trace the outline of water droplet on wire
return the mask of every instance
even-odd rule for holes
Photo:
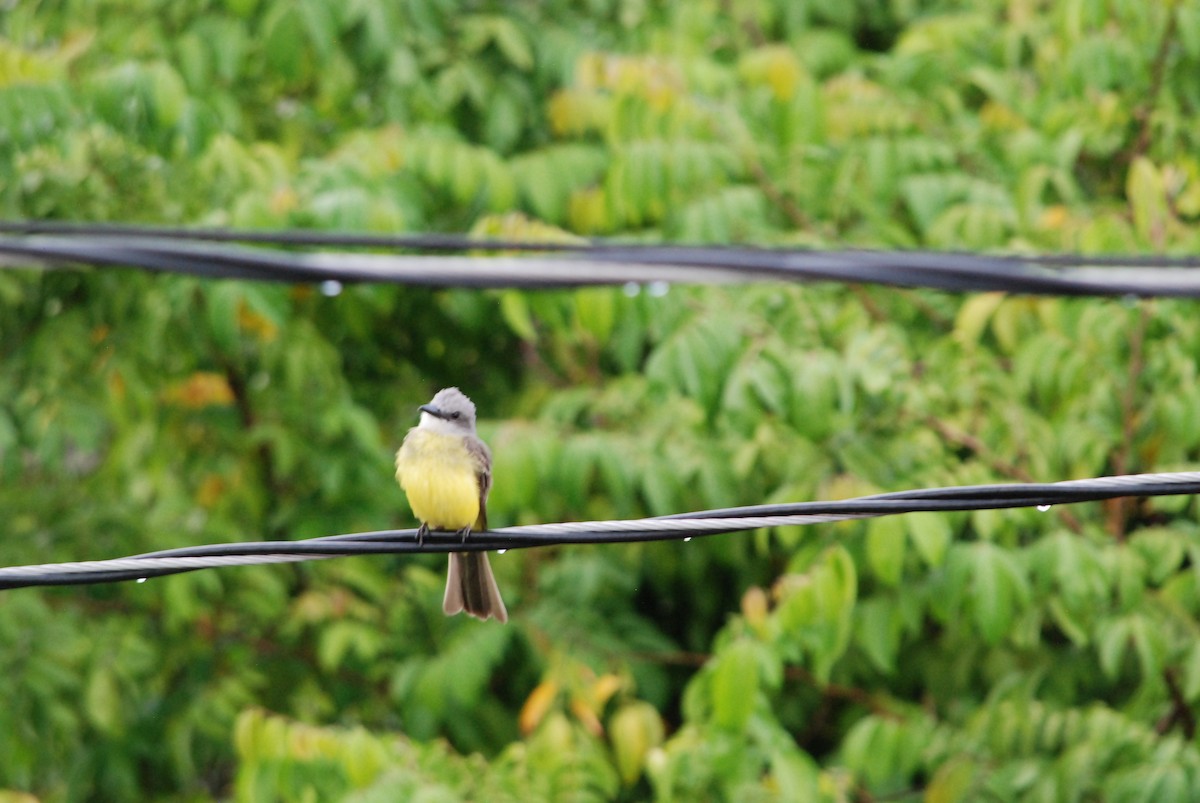
[[[147,582],[147,578],[143,577],[139,578],[135,581],[139,584]]]
[[[497,549],[497,554],[502,555],[506,553],[508,549],[499,549],[498,551]]]
[[[665,296],[668,292],[670,287],[668,282],[662,281],[652,281],[648,287],[648,292],[651,297],[660,297]]]
[[[689,542],[692,540],[692,536],[688,536],[683,539],[685,543],[688,542]]]
[[[632,298],[638,296],[641,290],[641,286],[636,282],[631,281],[624,284],[622,289],[626,296]]]
[[[338,295],[342,292],[343,287],[342,283],[336,280],[326,280],[320,283],[320,290],[322,294],[328,297],[334,297]]]
[[[1051,509],[1051,505],[1046,504],[1044,505],[1038,505],[1036,509],[1040,512],[1046,512]]]

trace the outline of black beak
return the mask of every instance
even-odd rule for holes
[[[432,404],[425,404],[418,407],[419,411],[427,413],[438,418],[444,418],[444,415],[440,408]]]

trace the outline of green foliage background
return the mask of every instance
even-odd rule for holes
[[[504,627],[440,615],[441,559],[376,558],[195,573],[133,585],[0,593],[0,789],[0,800],[199,800],[1190,800],[1200,796],[1195,710],[1200,700],[1200,535],[1191,498],[1166,498],[1061,509],[916,515],[663,544],[528,551],[493,558],[514,621]],[[0,10],[0,215],[19,218],[376,231],[464,231],[541,239],[580,235],[713,243],[1192,253],[1200,246],[1200,3],[1196,0],[758,0],[754,2],[325,0],[42,0]],[[547,293],[442,291],[360,285],[328,298],[316,288],[199,280],[122,271],[0,271],[0,564],[107,558],[196,542],[310,536],[412,524],[389,463],[417,405],[441,385],[460,385],[478,401],[496,461],[492,524],[629,516],[947,484],[1068,478],[1193,467],[1200,452],[1200,319],[1192,302],[1035,299],[830,286],[646,287]]]

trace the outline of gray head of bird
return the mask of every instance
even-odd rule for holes
[[[476,417],[476,409],[474,403],[456,387],[439,390],[429,403],[420,406],[420,426],[437,431],[452,433],[469,433],[475,431]]]

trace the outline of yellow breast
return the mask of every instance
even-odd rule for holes
[[[475,465],[461,437],[415,429],[410,431],[396,456],[396,477],[407,496],[415,517],[433,529],[457,530],[474,525],[479,513],[480,494]]]

